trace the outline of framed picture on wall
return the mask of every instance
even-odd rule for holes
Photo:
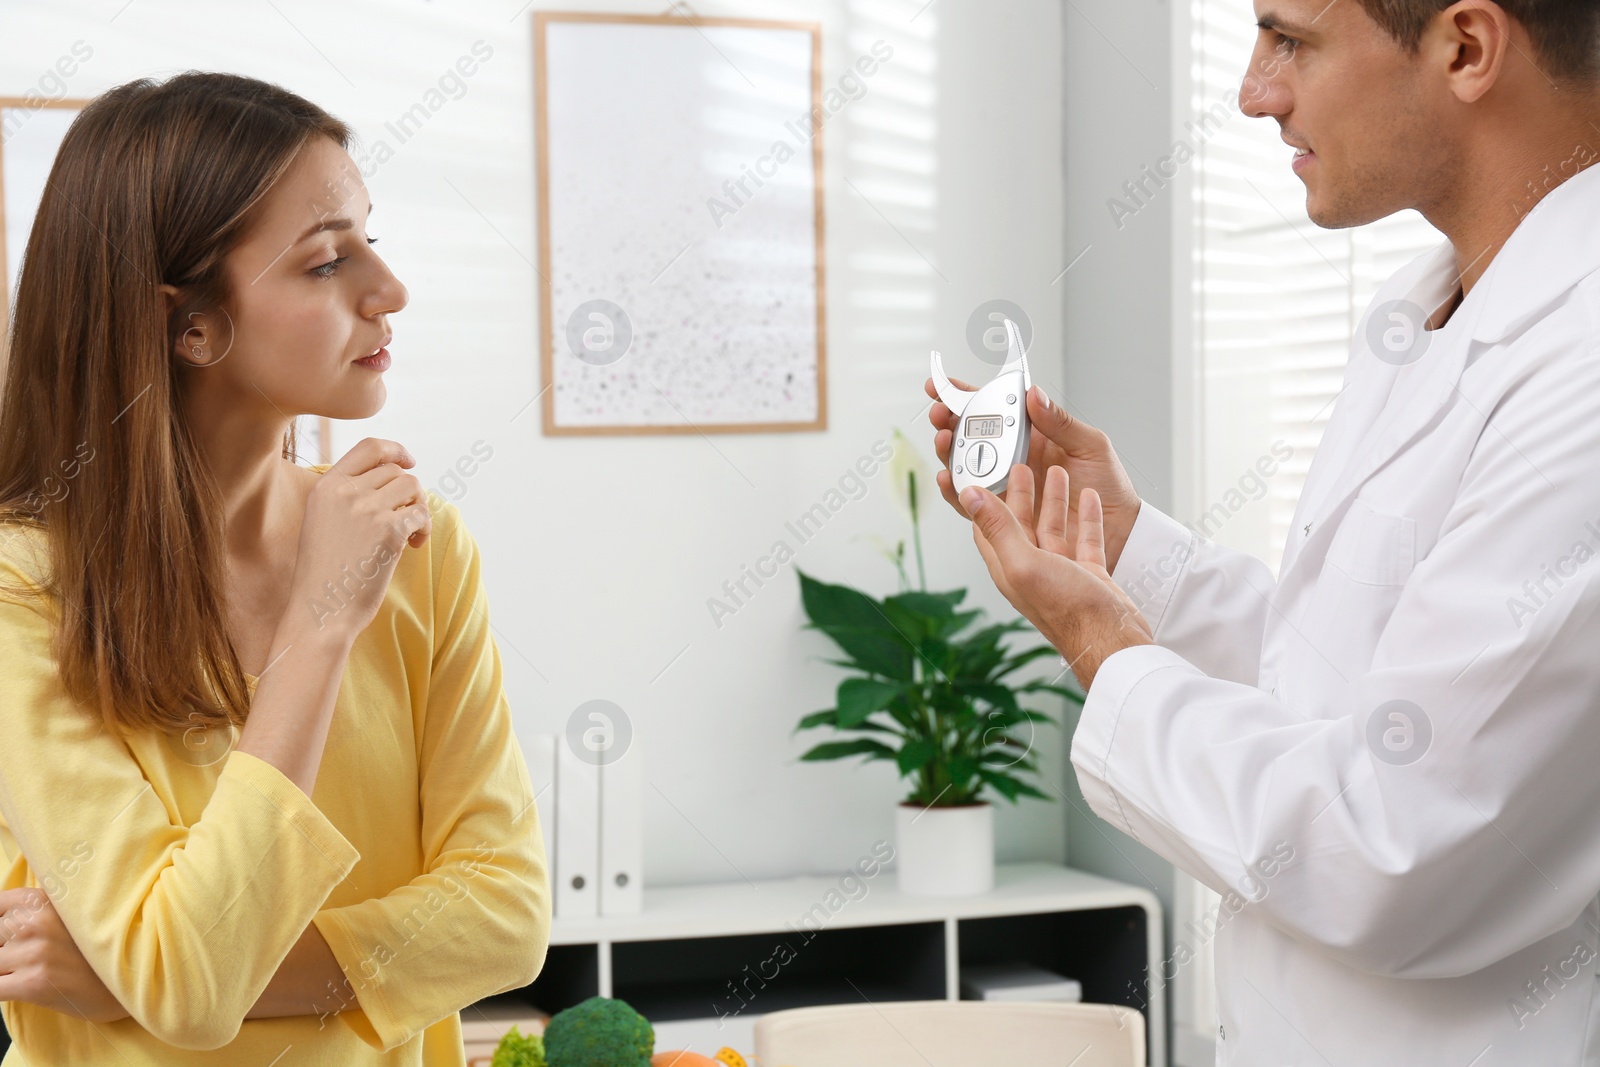
[[[746,19],[538,12],[534,28],[540,331],[544,434],[651,434],[825,430],[826,386],[822,176],[820,26],[815,23]]]
[[[4,291],[0,293],[0,324],[9,326],[11,303],[28,238],[60,145],[72,121],[90,101],[83,99],[49,99],[0,96],[0,276],[4,282]],[[332,420],[318,416],[301,416],[296,427],[297,447],[303,462],[332,462]]]

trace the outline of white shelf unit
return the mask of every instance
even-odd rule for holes
[[[1151,1067],[1167,1067],[1165,1008],[1160,995],[1145,1003],[1146,975],[1159,974],[1163,940],[1160,901],[1148,890],[1053,863],[998,864],[994,891],[984,895],[944,898],[910,897],[898,893],[892,868],[853,884],[841,875],[644,889],[641,914],[555,922],[544,970],[532,985],[490,999],[497,1004],[532,1004],[552,1014],[593,995],[621,998],[650,1019],[657,1032],[657,1050],[688,1049],[710,1056],[725,1044],[749,1056],[753,1051],[753,1018],[761,1012],[818,1004],[917,999],[958,999],[961,965],[1013,961],[1033,964],[1082,981],[1085,1001],[1126,1005],[1144,1011]]]

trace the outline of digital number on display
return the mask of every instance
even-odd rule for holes
[[[965,424],[965,436],[969,439],[979,439],[1000,437],[1002,433],[1002,420],[1000,415],[992,416],[975,416],[967,418]]]

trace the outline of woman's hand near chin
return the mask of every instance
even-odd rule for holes
[[[27,887],[0,891],[0,1001],[23,1001],[93,1022],[110,1022],[130,1017],[85,959],[43,889]]]

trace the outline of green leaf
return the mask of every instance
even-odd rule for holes
[[[836,643],[854,661],[851,665],[867,672],[906,681],[912,680],[913,641],[892,624],[877,601],[852,588],[817,581],[797,568],[801,586],[802,604],[812,627],[821,631]]]
[[[953,788],[960,789],[964,788],[978,770],[978,761],[969,755],[955,755],[951,760],[949,766],[949,774]]]
[[[882,606],[886,618],[895,633],[901,636],[910,645],[914,647],[921,644],[930,634],[938,621],[900,607],[886,599]]]
[[[959,691],[985,702],[1012,716],[1020,715],[1020,711],[1014,694],[1010,688],[1000,684],[966,684],[958,686]]]
[[[885,598],[882,605],[885,614],[893,626],[914,644],[920,645],[929,640],[943,637],[958,631],[983,614],[981,609],[957,614],[953,608],[967,594],[965,589],[942,593],[912,591],[898,594]]]
[[[818,627],[847,653],[852,657],[851,666],[866,672],[906,682],[913,681],[913,649],[897,632],[856,628]]]
[[[931,684],[927,686],[927,701],[930,707],[941,713],[948,714],[955,713],[970,703],[969,699],[956,689],[954,684]]]
[[[1016,802],[1019,783],[1003,774],[981,769],[977,772],[982,779],[1008,800]]]
[[[803,717],[792,732],[824,725],[836,726],[837,708],[828,708],[811,713]]]
[[[1015,692],[1050,692],[1055,693],[1081,706],[1086,698],[1084,693],[1077,689],[1055,685],[1040,681],[1035,681],[1016,687]]]
[[[1030,785],[1003,772],[979,768],[978,775],[1004,797],[1015,804],[1019,795],[1027,795],[1047,800],[1052,799]]]
[[[917,738],[907,742],[898,753],[897,763],[902,776],[914,772],[933,760],[937,752],[934,742],[927,738]]]
[[[869,761],[877,759],[895,759],[895,751],[881,742],[868,738],[859,738],[850,740],[826,742],[818,745],[803,754],[799,759],[807,761],[818,761],[844,758],[854,755],[867,755]]]
[[[898,738],[902,735],[902,731],[888,725],[875,722],[869,720],[848,728],[852,730],[869,731],[893,735]]]
[[[1001,677],[1011,673],[1025,665],[1043,657],[1059,654],[1053,646],[1045,645],[1034,648],[1013,656],[1005,660],[1002,665],[1003,669],[998,672],[996,677]]]
[[[937,636],[927,636],[919,643],[918,652],[924,664],[924,676],[943,682],[952,676],[955,666],[954,657],[951,647],[944,640]]]
[[[1032,755],[1026,752],[1020,755],[997,748],[992,748],[985,751],[980,758],[982,763],[992,765],[988,768],[1002,773],[1012,767],[1034,772],[1037,768],[1037,764]]]
[[[896,699],[885,710],[907,734],[916,734],[925,730],[925,717],[921,717],[914,711],[905,699]],[[857,728],[866,728],[876,725],[869,720],[864,722]],[[914,691],[914,687],[909,687],[908,692]]]
[[[1007,653],[1000,643],[1004,635],[1029,626],[1026,621],[1020,619],[983,628],[952,644],[956,653],[954,674],[966,679],[988,681],[1003,662]]]
[[[913,637],[918,645],[933,641],[944,642],[954,638],[957,633],[983,614],[981,609],[944,616],[929,616],[913,613],[886,602],[885,609],[901,631]]]
[[[975,609],[971,611],[955,613],[948,617],[940,631],[938,636],[945,637],[952,637],[964,629],[971,623],[984,615],[983,609]]]
[[[984,714],[982,725],[982,736],[986,739],[997,739],[1004,736],[1007,731],[1026,722],[1025,718],[1020,712],[1014,713],[998,710],[992,710]]]
[[[1024,619],[1013,619],[983,628],[968,636],[965,643],[976,646],[996,647],[1003,636],[1010,633],[1031,629],[1031,625]]]
[[[901,684],[864,678],[848,678],[841,682],[837,691],[838,710],[836,725],[842,728],[850,728],[862,723],[874,712],[886,709],[893,700],[904,693],[907,687]]]
[[[812,624],[825,630],[833,629],[893,631],[879,604],[870,597],[850,587],[816,581],[797,568],[801,585],[802,605]]]
[[[920,615],[932,617],[948,617],[952,615],[955,606],[965,598],[967,592],[964,588],[943,593],[934,593],[914,591],[899,594],[886,598],[885,603],[895,605]]]
[[[1053,801],[1053,798],[1024,781],[1017,780],[1018,791],[1023,795],[1030,796],[1048,801]]]

